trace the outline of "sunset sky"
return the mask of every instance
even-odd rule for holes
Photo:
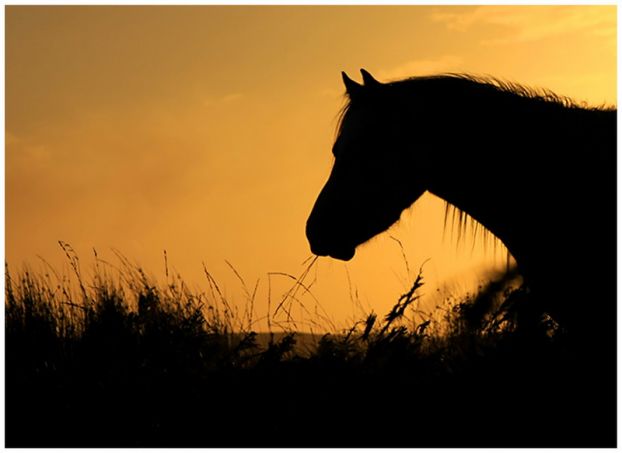
[[[257,319],[267,311],[269,271],[298,275],[305,269],[301,263],[311,255],[305,235],[305,221],[332,165],[331,148],[344,91],[340,71],[360,81],[359,68],[365,68],[381,81],[448,71],[489,75],[552,91],[592,104],[616,105],[616,8],[612,6],[319,6],[65,7],[7,6],[6,11],[6,80],[5,103],[6,259],[13,271],[27,264],[38,270],[44,267],[38,255],[59,269],[68,267],[57,240],[69,242],[81,258],[85,271],[91,269],[94,247],[102,259],[116,263],[113,248],[146,269],[157,281],[165,282],[163,250],[167,251],[169,265],[197,290],[207,289],[203,261],[231,302],[244,304],[245,296],[241,284],[224,260],[231,263],[252,289],[259,278],[256,306]],[[426,193],[393,229],[359,248],[351,263],[320,258],[306,283],[315,279],[311,292],[339,328],[369,309],[384,315],[407,288],[424,260],[424,303],[433,306],[441,293],[457,296],[485,279],[488,271],[505,265],[505,249],[470,237],[458,243],[451,230],[443,231],[444,202]],[[293,282],[285,276],[270,276],[272,306]],[[315,299],[303,295],[301,299],[310,312],[315,311]],[[401,240],[411,271],[408,276],[401,249],[391,235]]]

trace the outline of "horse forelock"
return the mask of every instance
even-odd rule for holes
[[[335,130],[334,141],[341,135],[343,129],[343,125],[345,118],[345,116],[350,107],[351,102],[349,97],[346,94],[346,100],[343,105],[338,112],[336,116],[336,121],[337,121]]]

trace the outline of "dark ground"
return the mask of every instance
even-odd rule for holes
[[[100,292],[88,309],[80,309],[79,328],[70,329],[67,320],[54,311],[41,288],[22,279],[19,284],[8,285],[6,316],[6,447],[613,447],[617,445],[615,360],[605,361],[575,346],[559,328],[552,333],[550,326],[526,330],[510,322],[506,328],[492,327],[501,312],[473,321],[477,298],[454,308],[449,330],[442,339],[427,334],[425,323],[409,329],[399,323],[401,315],[365,322],[348,335],[326,336],[311,355],[301,356],[294,347],[296,334],[281,337],[262,349],[251,332],[236,337],[219,330],[190,304],[166,305],[156,290],[143,291],[135,313],[113,292]]]

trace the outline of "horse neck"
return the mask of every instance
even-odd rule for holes
[[[586,189],[595,193],[608,191],[612,180],[614,185],[611,193],[615,193],[615,153],[616,111],[606,112],[564,108],[560,106],[544,104],[531,106],[526,103],[515,109],[482,109],[477,112],[454,113],[459,123],[453,132],[449,124],[443,125],[444,131],[431,131],[435,137],[451,137],[439,143],[431,163],[426,166],[429,173],[428,190],[471,216],[503,241],[510,250],[523,248],[520,243],[534,226],[527,222],[540,222],[539,228],[546,228],[546,219],[529,219],[529,212],[550,214],[552,219],[562,214],[566,217],[574,208]]]

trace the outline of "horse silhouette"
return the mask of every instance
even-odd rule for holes
[[[318,197],[305,227],[312,253],[348,261],[354,256],[356,247],[390,227],[425,191],[429,191],[475,219],[502,241],[516,260],[518,267],[538,304],[564,327],[580,336],[587,330],[609,345],[615,345],[616,189],[616,108],[584,106],[546,90],[537,90],[495,79],[462,74],[447,74],[413,78],[381,84],[365,70],[361,70],[364,84],[358,84],[342,73],[348,101],[342,112],[336,140],[333,147],[334,163],[330,176]]]

